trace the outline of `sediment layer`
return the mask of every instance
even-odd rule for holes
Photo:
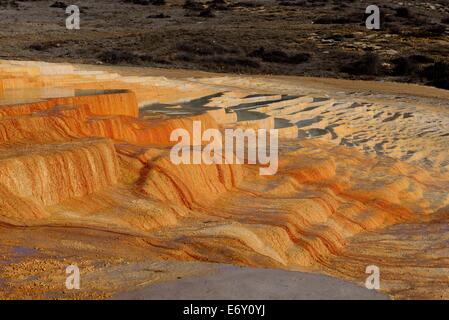
[[[316,91],[278,94],[275,90],[292,90],[279,83],[267,83],[257,79],[249,83],[237,77],[181,80],[171,80],[159,77],[125,77],[115,73],[86,71],[68,65],[31,62],[0,61],[0,224],[34,228],[31,234],[38,236],[40,228],[78,228],[124,235],[136,242],[136,260],[143,245],[146,255],[167,259],[229,263],[249,266],[318,271],[345,277],[360,283],[360,271],[338,273],[331,266],[352,265],[363,268],[365,260],[353,264],[354,252],[359,248],[357,240],[369,234],[379,234],[404,223],[424,224],[437,214],[443,216],[448,205],[449,169],[447,110],[420,105],[382,104],[378,97],[324,96]],[[278,172],[272,176],[259,176],[259,164],[174,164],[170,159],[171,131],[182,128],[192,135],[193,121],[200,121],[203,129],[278,129],[280,134]],[[386,291],[396,293],[395,284],[387,279]],[[370,256],[386,254],[372,244]],[[274,93],[264,90],[271,85]],[[425,296],[425,288],[418,293]]]

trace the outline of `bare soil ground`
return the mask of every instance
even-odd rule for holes
[[[27,59],[121,65],[155,66],[170,69],[177,68],[236,73],[293,75],[376,80],[380,79],[427,84],[447,89],[449,85],[449,34],[447,30],[449,19],[449,1],[375,1],[381,10],[381,30],[377,31],[365,29],[365,8],[373,2],[368,1],[296,0],[259,0],[255,1],[221,0],[201,1],[191,0],[125,0],[121,1],[87,0],[77,2],[81,10],[81,30],[69,30],[65,29],[65,6],[73,3],[41,0],[25,1],[1,0],[0,57],[10,59]]]

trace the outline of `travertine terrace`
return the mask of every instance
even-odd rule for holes
[[[323,273],[339,277],[362,285],[366,278],[365,267],[373,263],[382,269],[382,291],[396,298],[448,298],[449,292],[445,284],[449,274],[446,243],[449,176],[449,132],[448,99],[432,99],[433,90],[426,96],[414,95],[414,90],[422,92],[427,89],[412,85],[401,94],[390,91],[331,90],[319,85],[302,85],[292,78],[247,77],[214,75],[173,79],[159,76],[122,75],[111,69],[34,62],[0,61],[0,253],[1,298],[27,298],[106,297],[137,285],[155,283],[198,272],[194,266],[186,267],[184,262],[212,262]],[[194,120],[200,120],[204,128],[277,128],[281,137],[278,174],[271,176],[258,176],[258,165],[173,165],[169,157],[171,130],[178,128],[191,129]],[[81,292],[67,292],[62,288],[65,266],[75,262],[87,275]]]

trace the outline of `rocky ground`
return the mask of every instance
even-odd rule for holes
[[[43,0],[26,1],[1,0],[0,56],[9,59],[28,59],[122,65],[158,66],[169,69],[182,68],[220,72],[263,74],[298,75],[359,79],[371,79],[423,83],[448,89],[449,77],[449,34],[447,30],[449,21],[449,5],[447,0],[431,1],[393,1],[379,0],[374,2],[381,8],[382,18],[381,31],[366,30],[364,9],[373,1],[291,0],[214,0],[210,1],[182,0],[85,0],[77,2],[81,9],[81,30],[65,30],[65,8],[68,3]]]

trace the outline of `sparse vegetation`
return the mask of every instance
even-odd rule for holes
[[[166,4],[166,0],[124,0],[124,2],[128,3],[132,3],[132,4],[148,6],[151,5],[164,5]]]
[[[363,16],[358,13],[354,13],[344,16],[340,16],[328,15],[322,16],[314,20],[315,25],[316,24],[343,24],[360,23],[364,21]]]
[[[211,18],[215,17],[215,15],[213,11],[209,6],[208,8],[206,8],[200,11],[199,16],[202,17],[207,18]]]
[[[399,4],[381,0],[377,3],[381,9],[381,31],[367,30],[365,26],[365,11],[367,2],[354,0],[183,0],[177,1],[155,0],[122,0],[113,2],[86,0],[86,7],[82,7],[82,31],[73,39],[74,33],[60,33],[60,29],[48,28],[28,36],[28,28],[35,22],[27,22],[26,28],[17,32],[22,35],[19,42],[0,36],[0,46],[3,58],[15,57],[19,51],[32,58],[48,60],[54,58],[77,62],[155,66],[198,69],[214,71],[316,76],[357,79],[383,79],[432,84],[440,81],[424,75],[424,70],[439,61],[449,64],[449,47],[447,43],[449,18],[447,10],[437,5],[435,10],[415,0]],[[0,17],[8,29],[23,17],[13,14],[26,8],[31,11],[33,7],[25,3],[33,1],[0,0]],[[53,0],[44,5],[46,11],[52,5],[51,14],[60,14],[63,20],[66,1]],[[42,15],[37,26],[54,26],[55,22],[46,15]],[[109,20],[111,11],[121,23],[112,25]]]
[[[423,70],[422,74],[427,80],[427,84],[440,88],[449,89],[449,63],[439,61],[427,67]]]
[[[289,64],[296,64],[303,63],[309,60],[310,56],[308,53],[303,53],[287,54],[286,52],[279,50],[265,50],[263,46],[254,51],[249,54],[250,57],[256,57],[261,59],[266,62],[282,63]]]
[[[52,5],[49,6],[52,8],[58,8],[63,9],[67,8],[68,5],[66,3],[59,1],[54,2]]]
[[[396,17],[405,18],[409,18],[411,15],[410,10],[406,7],[400,7],[395,9],[395,15]]]
[[[15,9],[19,7],[19,5],[16,0],[0,0],[0,8],[2,8],[7,9],[7,8],[11,9]]]
[[[363,75],[376,76],[380,74],[381,65],[379,56],[376,53],[369,52],[359,57],[359,58],[354,61],[346,64],[341,67],[341,71],[353,75],[359,75],[359,76]]]
[[[428,37],[435,37],[442,36],[446,31],[446,26],[445,26],[441,24],[432,24],[434,25],[426,26],[419,32],[418,33],[419,36]]]
[[[163,13],[158,13],[160,14],[156,14],[147,16],[147,18],[161,19],[170,18],[170,16]]]
[[[143,62],[152,62],[152,61],[160,63],[163,62],[155,60],[152,56],[145,54],[138,54],[123,50],[114,49],[112,50],[107,50],[101,53],[98,57],[102,62],[115,65],[122,64],[139,64]]]
[[[188,10],[197,11],[201,11],[205,9],[206,7],[206,6],[202,4],[203,3],[193,0],[185,0],[183,7],[184,9]]]

